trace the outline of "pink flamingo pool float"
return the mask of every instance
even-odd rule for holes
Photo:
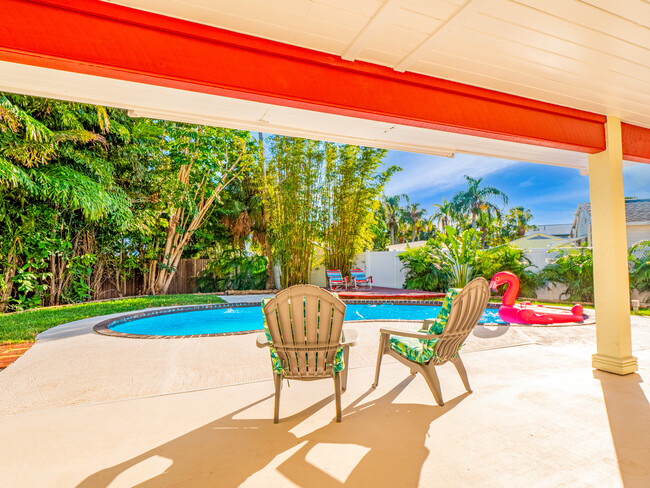
[[[579,304],[574,305],[570,312],[563,312],[556,309],[530,304],[530,302],[514,303],[520,288],[519,280],[515,274],[505,271],[494,274],[489,287],[496,292],[499,287],[505,284],[509,285],[503,297],[502,305],[499,309],[499,315],[502,320],[509,323],[526,324],[549,324],[573,322],[583,322],[583,307]]]

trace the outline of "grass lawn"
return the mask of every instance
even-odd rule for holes
[[[151,296],[113,300],[57,307],[42,308],[16,313],[0,315],[0,344],[33,341],[37,334],[55,326],[69,322],[91,317],[138,310],[153,307],[199,304],[224,303],[223,299],[215,295],[206,295],[186,294],[184,295],[173,295]]]

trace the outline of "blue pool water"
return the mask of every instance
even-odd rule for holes
[[[160,336],[207,334],[257,330],[263,327],[261,306],[253,307],[238,307],[193,311],[153,316],[111,325],[110,328],[118,332],[141,335],[162,335]],[[347,304],[345,320],[380,320],[384,319],[411,320],[422,320],[426,318],[435,318],[440,310],[440,306],[399,305],[385,304],[369,305]],[[505,323],[499,318],[497,309],[486,309],[479,323]]]

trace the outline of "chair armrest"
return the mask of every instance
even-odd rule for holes
[[[342,333],[342,339],[340,343],[341,346],[352,346],[356,345],[358,338],[358,332],[353,329],[344,329]]]
[[[258,333],[256,340],[256,344],[258,348],[269,347],[273,344],[267,339],[266,334],[262,333],[260,333],[259,335]]]
[[[383,327],[379,329],[381,334],[415,338],[419,339],[430,340],[435,339],[440,337],[439,335],[430,333],[426,333],[417,331],[410,331],[401,329],[393,328],[385,328]]]

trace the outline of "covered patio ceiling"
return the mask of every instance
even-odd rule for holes
[[[3,6],[7,22],[0,26],[0,90],[116,106],[132,110],[132,114],[448,156],[461,152],[587,169],[587,156],[605,149],[604,115],[621,117],[625,160],[650,163],[650,66],[650,29],[638,22],[649,7],[639,0],[618,4],[602,1],[414,0],[360,1],[320,0],[263,1],[163,0],[132,0],[117,2],[133,9],[94,0],[70,3],[62,0],[7,0]]]

